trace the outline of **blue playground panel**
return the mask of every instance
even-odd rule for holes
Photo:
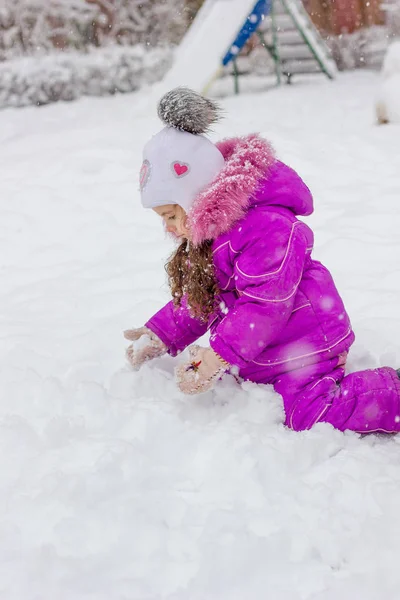
[[[245,23],[222,61],[223,66],[225,66],[235,59],[253,33],[257,30],[261,22],[271,11],[273,0],[258,0],[255,5],[251,13],[247,18]]]

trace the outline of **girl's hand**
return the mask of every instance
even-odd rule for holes
[[[189,395],[193,395],[206,392],[213,388],[217,380],[221,378],[227,370],[231,367],[210,348],[204,348],[197,346],[193,346],[189,348],[190,358],[190,363],[183,364],[176,368],[175,373],[177,384],[180,390],[184,393]]]
[[[142,328],[128,330],[124,331],[124,337],[128,340],[134,342],[126,349],[126,357],[130,365],[136,370],[137,370],[146,362],[163,355],[167,352],[167,347],[163,343],[151,330],[146,327],[140,327]]]

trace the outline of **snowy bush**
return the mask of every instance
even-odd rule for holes
[[[83,50],[87,51],[90,47],[108,45],[115,43],[126,45],[146,44],[152,46],[178,41],[183,34],[186,25],[184,19],[183,0],[2,0],[0,8],[0,60],[26,55],[47,53],[55,48]]]
[[[382,73],[383,79],[376,105],[377,120],[381,124],[392,122],[400,123],[400,41],[396,41],[391,44],[386,55]]]
[[[131,45],[142,43],[152,46],[165,43],[174,43],[180,41],[186,29],[186,23],[184,19],[184,0],[114,0],[111,4],[110,0],[97,0],[102,7],[106,4],[111,5],[113,10],[108,12],[108,29],[102,29],[102,40],[115,39],[118,43]]]
[[[400,0],[385,0],[381,7],[386,15],[386,20],[388,27],[390,35],[394,37],[400,36]]]
[[[62,48],[66,47],[81,48],[93,42],[94,36],[94,29],[96,22],[101,20],[99,7],[94,4],[89,4],[82,0],[39,0],[3,0],[0,10],[0,61],[24,55],[43,53],[51,51],[56,47]]]
[[[136,90],[144,83],[158,80],[170,64],[172,52],[165,46],[173,39],[179,39],[184,29],[182,8],[183,0],[2,0],[0,7],[0,107],[47,103],[59,100],[70,100],[83,95],[99,95]],[[144,51],[145,46],[150,47],[157,46],[158,50]]]
[[[380,26],[375,26],[368,28],[364,28],[350,34],[342,34],[338,36],[330,36],[326,39],[327,43],[331,50],[339,70],[346,70],[358,68],[380,68],[388,45],[388,31],[386,27]]]
[[[102,49],[96,49],[86,54],[74,52],[57,53],[42,57],[27,57],[4,62],[0,66],[0,108],[12,106],[40,105],[61,100],[72,100],[84,95],[103,95],[133,91],[146,83],[152,83],[160,79],[171,64],[172,54],[170,50],[161,48],[149,50],[140,45],[132,48],[115,46]]]

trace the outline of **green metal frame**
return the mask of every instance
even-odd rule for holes
[[[271,19],[272,39],[272,44],[268,44],[263,33],[259,30],[256,31],[262,45],[270,55],[274,61],[276,78],[278,86],[282,84],[282,75],[284,75],[288,84],[291,84],[292,74],[290,73],[284,73],[282,70],[282,62],[279,51],[278,34],[276,23],[276,0],[272,0],[271,11],[270,15]],[[317,62],[321,70],[329,79],[334,79],[328,71],[319,56],[314,50],[307,37],[292,16],[286,0],[277,0],[281,2],[286,12],[292,19],[303,40],[306,44]],[[239,94],[239,82],[240,74],[237,61],[233,60],[233,66],[234,88],[235,94]]]
[[[277,78],[277,85],[281,85],[281,60],[279,52],[278,37],[278,33],[276,23],[276,17],[275,4],[274,0],[272,0],[271,9],[271,14],[272,36],[272,48],[273,52],[272,56],[275,62],[275,70]]]
[[[238,67],[237,62],[236,60],[233,60],[233,67],[234,87],[234,92],[237,96],[238,95],[240,91],[239,86],[239,79],[240,75]]]
[[[298,26],[296,22],[294,21],[297,29],[306,44],[319,65],[321,70],[328,78],[332,80],[333,78],[330,73],[326,69],[324,64],[321,60],[319,56],[314,50],[314,49],[307,38],[302,29]],[[282,3],[287,13],[291,16],[290,10],[286,1],[287,0],[280,0]],[[274,6],[274,0],[273,1]]]

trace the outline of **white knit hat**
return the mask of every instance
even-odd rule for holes
[[[218,117],[219,109],[213,102],[186,88],[177,88],[164,96],[159,104],[158,114],[167,126],[157,134],[145,145],[143,153],[143,162],[140,173],[140,188],[142,205],[146,208],[153,208],[168,204],[178,204],[188,213],[197,195],[211,183],[224,166],[224,158],[216,146],[203,134]]]

